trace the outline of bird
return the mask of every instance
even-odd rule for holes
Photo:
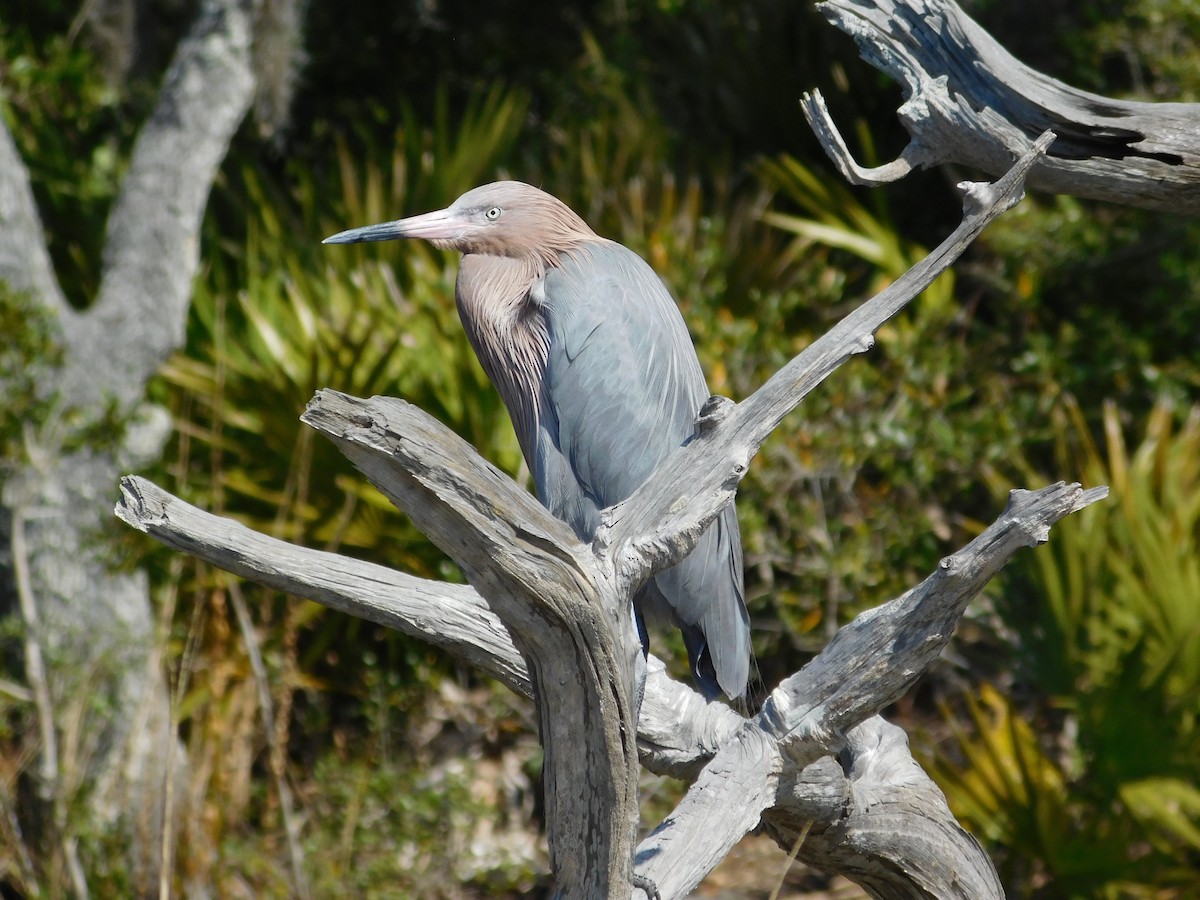
[[[577,213],[553,195],[521,181],[498,181],[469,190],[444,209],[340,232],[322,242],[336,244],[415,238],[462,254],[456,281],[456,306],[468,340],[508,411],[540,502],[587,543],[594,537],[602,510],[630,496],[666,457],[692,437],[696,416],[710,395],[687,326],[667,287],[645,260],[621,244],[598,235]],[[646,621],[668,621],[682,632],[694,681],[708,701],[723,693],[735,702],[745,698],[750,670],[750,625],[744,599],[742,548],[736,511],[731,503],[720,513],[684,561],[653,576],[634,597],[634,618],[644,655],[649,649]]]

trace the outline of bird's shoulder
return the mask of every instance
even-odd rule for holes
[[[584,490],[603,507],[625,497],[671,449],[677,447],[691,434],[694,418],[708,391],[684,320],[665,285],[643,259],[617,243],[593,241],[545,273],[539,301],[544,305],[549,339],[545,386],[550,437],[556,451],[564,454]]]
[[[561,255],[556,265],[547,269],[535,288],[532,299],[543,308],[552,336],[569,359],[573,362],[601,327],[606,332],[609,353],[616,345],[632,347],[645,339],[668,336],[691,347],[683,319],[668,288],[650,266],[637,254],[620,244],[603,239],[583,243]]]

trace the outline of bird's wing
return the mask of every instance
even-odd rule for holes
[[[546,433],[585,495],[602,508],[628,497],[666,456],[691,436],[696,415],[708,392],[684,321],[662,281],[638,256],[617,243],[591,242],[563,257],[561,265],[546,271],[542,290],[534,293],[543,306],[549,337],[544,400],[550,414]],[[547,471],[546,475],[564,476],[564,472]]]
[[[640,257],[620,245],[606,241],[588,244],[564,258],[560,266],[549,270],[533,297],[544,306],[549,344],[536,463],[533,468],[539,495],[550,510],[570,523],[582,539],[590,537],[598,523],[598,511],[628,497],[667,455],[691,437],[697,412],[709,394],[686,325],[664,284]],[[683,629],[695,673],[710,696],[718,686],[733,698],[743,694],[749,665],[749,626],[744,604],[741,548],[735,509],[730,505],[704,535],[695,551],[679,565],[658,575],[646,598],[666,602],[670,617]]]

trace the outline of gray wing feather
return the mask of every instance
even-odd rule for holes
[[[530,461],[539,495],[546,507],[570,524],[583,540],[591,537],[598,523],[598,511],[629,496],[667,455],[691,437],[696,413],[709,394],[685,324],[666,287],[642,259],[622,246],[604,240],[565,256],[560,267],[548,270],[537,295],[542,303],[550,339],[535,460]],[[749,627],[743,599],[741,546],[735,510],[731,506],[714,522],[692,554],[679,565],[658,575],[648,595],[650,606],[664,601],[670,618],[683,630],[694,669],[700,681],[716,682],[729,696],[741,696],[747,683],[749,660]]]

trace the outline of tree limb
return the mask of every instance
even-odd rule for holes
[[[626,578],[631,592],[652,574],[683,559],[721,509],[731,501],[752,457],[772,431],[816,387],[850,357],[873,347],[874,332],[894,316],[954,262],[987,225],[1022,199],[1025,176],[1054,137],[1047,132],[1032,144],[1006,175],[994,184],[964,183],[964,217],[957,229],[920,262],[884,290],[858,307],[805,349],[739,405],[727,400],[707,404],[698,421],[696,437],[685,447],[669,456],[631,497],[605,511],[595,542],[600,549],[614,548],[619,576]]]
[[[5,122],[0,115],[0,281],[13,291],[30,291],[46,305],[61,315],[69,309],[53,269],[43,232],[43,227],[32,190],[28,170],[20,156]]]
[[[638,849],[639,870],[656,882],[664,898],[685,895],[759,818],[781,846],[790,846],[805,822],[813,827],[800,856],[823,870],[845,874],[882,896],[897,896],[882,885],[963,883],[971,889],[950,896],[986,897],[990,867],[977,844],[955,824],[940,793],[911,759],[903,733],[874,716],[935,658],[968,601],[1019,548],[1046,540],[1051,524],[1103,496],[1106,491],[1059,484],[1036,492],[1017,491],[1001,517],[965,548],[947,558],[925,582],[900,597],[857,618],[811,663],[775,690],[759,718],[748,723],[720,704],[706,704],[689,688],[668,678],[657,661],[652,661],[639,729],[644,761],[653,772],[680,775],[708,765],[677,811]],[[485,600],[470,587],[432,582],[326,552],[299,548],[194,508],[141,478],[127,477],[116,512],[121,519],[161,541],[245,577],[425,639],[482,668],[524,694],[531,692],[519,655]],[[721,799],[731,789],[740,799],[731,806]],[[899,861],[909,867],[908,875],[897,874]],[[695,846],[709,847],[713,854],[696,854]],[[942,896],[931,886],[923,896]]]
[[[140,130],[125,177],[108,220],[104,244],[103,275],[96,300],[84,313],[64,317],[64,334],[70,349],[66,358],[64,393],[69,403],[82,408],[100,409],[114,397],[124,410],[141,399],[146,381],[164,360],[182,344],[193,280],[198,269],[199,230],[215,174],[254,96],[255,82],[251,61],[254,27],[263,0],[203,0],[194,23],[181,42],[167,71],[153,113]],[[97,379],[94,359],[105,359],[105,376]]]
[[[746,725],[769,735],[769,745],[750,740],[745,733],[725,744],[673,814],[639,849],[639,870],[657,884],[663,896],[685,896],[756,822],[753,805],[758,804],[768,831],[786,849],[804,827],[814,827],[800,854],[809,864],[846,875],[881,897],[911,896],[914,883],[925,896],[1002,897],[993,868],[979,844],[957,825],[938,789],[911,759],[903,732],[872,715],[902,694],[942,651],[966,605],[1018,549],[1046,540],[1050,524],[1106,495],[1104,487],[1090,490],[1060,484],[1035,493],[1015,491],[1003,516],[965,549],[945,559],[927,580],[898,599],[861,615],[843,630],[820,655],[773,693],[757,722]],[[736,785],[742,816],[731,816],[724,796],[731,782]]]
[[[808,862],[862,881],[897,878],[886,863],[889,853],[935,884],[948,858],[960,883],[969,871],[985,881],[990,869],[977,845],[954,822],[936,789],[915,767],[903,742],[879,722],[864,732],[855,728],[902,692],[939,653],[967,602],[1018,549],[1045,540],[1051,523],[1105,495],[1104,488],[1084,492],[1076,486],[1057,485],[1034,493],[1017,491],[1003,515],[966,548],[946,558],[925,582],[893,601],[858,617],[811,663],[777,689],[756,721],[723,732],[712,747],[687,730],[694,713],[666,690],[688,692],[684,686],[664,681],[656,665],[647,692],[647,708],[679,709],[677,730],[659,718],[654,743],[688,744],[698,760],[712,760],[682,805],[639,850],[639,867],[667,897],[684,895],[762,815],[772,834],[785,844],[805,821],[817,823],[801,854]],[[486,666],[509,680],[516,663],[512,646],[496,646],[498,624],[472,589],[432,583],[331,554],[296,548],[196,510],[142,480],[129,477],[117,513],[122,519],[175,547],[272,586],[294,591],[383,624],[401,627],[478,661],[478,646],[491,646],[483,660],[507,660],[509,667]],[[890,774],[898,767],[911,771],[900,796]],[[732,789],[740,802],[730,807],[722,799]],[[952,855],[943,853],[948,834],[957,848]],[[895,808],[883,815],[880,796]],[[695,846],[711,846],[713,853],[696,854]],[[928,849],[913,856],[912,840]],[[845,771],[829,761],[840,753]],[[973,888],[961,896],[989,896]],[[360,590],[368,600],[360,605],[354,594]],[[740,818],[729,814],[734,807],[746,811]],[[889,758],[887,767],[870,761]]]
[[[128,476],[121,481],[121,498],[114,511],[118,518],[165,545],[258,584],[313,600],[331,609],[353,615],[433,644],[494,678],[521,695],[531,698],[533,694],[525,663],[500,618],[473,587],[423,579],[382,566],[333,553],[300,547],[257,532],[234,520],[207,513],[138,476]],[[744,720],[722,703],[707,703],[694,689],[667,676],[663,663],[651,654],[639,725],[640,756],[650,772],[675,777],[694,777],[719,746],[741,726]]]
[[[502,622],[473,587],[426,580],[382,566],[333,553],[300,547],[250,529],[237,521],[203,511],[136,475],[121,479],[121,498],[114,511],[119,519],[172,548],[258,584],[313,600],[327,607],[421,639],[446,650],[528,698],[533,693],[525,665]]]
[[[836,871],[863,887],[871,896],[885,900],[909,900],[913,898],[972,900],[1004,897],[994,866],[977,840],[960,827],[949,810],[944,795],[911,756],[905,731],[875,716],[848,732],[846,748],[839,756],[846,779],[847,799],[841,816],[832,820],[815,819],[798,854],[803,861],[826,871]],[[766,819],[767,830],[778,842],[792,841],[799,830],[794,824],[778,828],[779,816],[773,810]]]
[[[772,692],[758,720],[802,763],[829,752],[839,752],[846,731],[898,699],[943,651],[968,603],[1021,547],[1031,547],[1048,539],[1049,527],[1069,514],[1108,496],[1106,487],[1087,489],[1062,482],[1035,492],[1015,489],[1002,516],[961,550],[942,559],[937,570],[902,596],[861,614],[841,630],[816,658]]]
[[[527,663],[535,688],[544,758],[543,773],[549,851],[559,897],[590,897],[628,894],[638,816],[634,668],[639,651],[627,595],[616,592],[617,581],[569,529],[459,437],[415,406],[394,398],[359,399],[325,389],[317,393],[301,419],[331,439],[354,464],[436,544],[452,557],[504,624]]]
[[[813,822],[815,836],[837,827],[839,839],[802,849],[802,857],[826,870],[838,871],[863,884],[893,885],[875,896],[908,896],[909,878],[935,886],[929,896],[1002,897],[997,878],[983,850],[956,824],[941,795],[907,753],[907,745],[883,724],[871,725],[866,733],[854,731],[901,695],[940,654],[968,603],[1020,548],[1046,541],[1051,524],[1107,495],[1107,488],[1084,489],[1062,483],[1034,492],[1014,491],[1002,516],[962,550],[942,560],[936,572],[902,596],[857,616],[808,664],[773,691],[758,718],[747,722],[734,741],[724,744],[673,813],[638,849],[638,868],[656,883],[664,896],[685,896],[756,822],[760,812],[784,848],[797,836],[799,822]],[[838,756],[850,782],[845,795],[855,802],[844,810],[829,803],[838,799],[837,780],[809,767],[828,756]],[[733,816],[722,794],[728,781],[737,780],[744,807]],[[865,799],[872,790],[896,806],[885,816]],[[886,745],[888,766],[877,763],[877,745]],[[681,854],[676,848],[707,847],[704,854]],[[912,787],[908,782],[920,783],[912,798],[894,793]],[[950,888],[960,881],[974,887],[957,895]],[[898,766],[910,774],[902,782],[890,776]],[[867,846],[876,848],[868,858],[861,855]],[[898,874],[891,860],[905,863]]]
[[[869,171],[853,161],[818,92],[804,98],[803,109],[827,152],[846,178],[855,184],[878,184],[905,176],[913,167],[955,163],[971,166],[995,176],[1007,170],[1039,134],[1052,129],[1057,138],[1028,175],[1030,188],[1176,213],[1200,213],[1200,104],[1130,102],[1077,90],[1032,69],[1015,59],[951,0],[830,0],[817,6],[828,20],[855,40],[865,60],[901,84],[905,100],[897,113],[912,139],[898,161]]]

